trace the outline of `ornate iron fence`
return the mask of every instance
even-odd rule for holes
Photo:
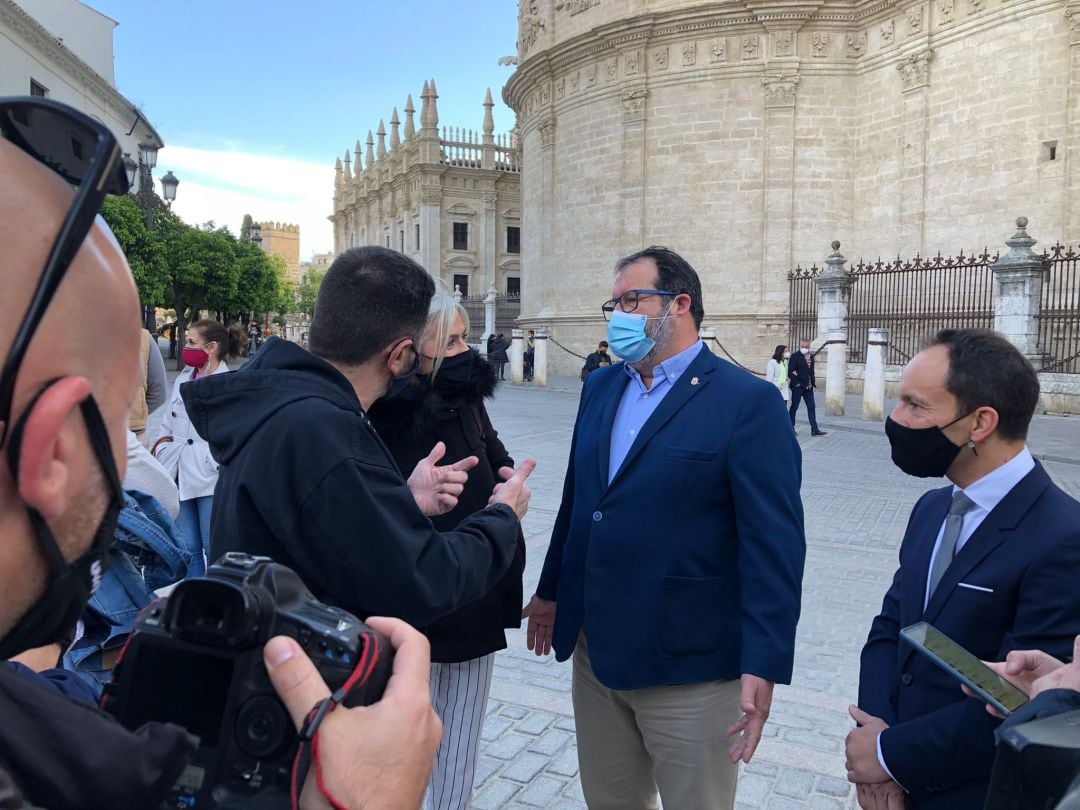
[[[512,329],[517,327],[517,320],[520,314],[521,305],[520,296],[508,296],[499,294],[496,299],[495,324],[495,333],[501,332],[509,338]],[[470,318],[470,339],[478,339],[484,330],[485,322],[485,296],[464,297],[460,302],[465,308]]]
[[[799,340],[812,338],[817,332],[817,293],[815,278],[823,271],[816,264],[804,269],[798,266],[788,274],[789,288],[789,322],[788,349],[795,351]]]
[[[915,258],[909,262],[899,258],[889,262],[857,263],[849,271],[853,281],[847,319],[849,359],[857,363],[864,362],[869,328],[884,327],[889,329],[890,341],[887,362],[901,363],[914,354],[939,330],[945,328],[993,328],[993,273],[989,265],[998,258],[984,250],[980,255],[943,258],[940,254],[930,259]]]
[[[990,264],[998,258],[984,250],[980,255],[943,258],[940,254],[927,260],[917,256],[908,262],[899,257],[894,261],[858,262],[847,271],[852,282],[847,319],[849,361],[864,363],[869,328],[888,327],[890,335],[887,362],[904,363],[939,329],[972,327],[993,328],[993,275]],[[817,334],[817,292],[815,280],[823,271],[815,265],[806,269],[797,267],[789,273],[789,343]]]
[[[1043,282],[1039,321],[1038,349],[1043,355],[1043,365],[1040,372],[1080,373],[1080,253],[1059,243],[1044,252],[1045,276]]]

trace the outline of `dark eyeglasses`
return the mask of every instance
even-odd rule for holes
[[[52,246],[44,269],[0,371],[0,447],[7,437],[16,377],[34,334],[78,250],[88,234],[106,194],[124,194],[129,187],[118,141],[104,125],[64,104],[49,99],[25,97],[0,97],[0,134],[9,142],[55,172],[78,189]]]
[[[637,289],[625,292],[618,298],[614,298],[604,303],[601,307],[605,320],[610,320],[611,315],[617,307],[624,313],[633,313],[643,299],[659,295],[664,296],[676,296],[682,293],[670,291],[649,289]]]

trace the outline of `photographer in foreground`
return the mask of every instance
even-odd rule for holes
[[[115,239],[96,215],[105,192],[122,193],[128,189],[118,144],[104,126],[66,106],[46,99],[0,99],[0,358],[0,610],[0,660],[60,641],[69,635],[99,577],[121,504],[120,482],[126,463],[125,428],[138,374],[138,306],[130,271]],[[95,707],[71,701],[38,677],[2,662],[0,672],[0,806],[4,808],[154,808],[181,772],[194,745],[184,729],[152,722],[133,734]],[[373,625],[390,635],[398,654],[384,701],[362,710],[339,708],[321,726],[319,759],[326,788],[343,807],[360,808],[417,806],[440,731],[427,696],[427,642],[399,622],[373,620]],[[265,646],[266,667],[295,721],[326,693],[311,662],[287,639],[276,638]],[[330,806],[310,785],[305,786],[304,808]],[[98,326],[94,341],[87,341],[80,326],[91,312]],[[380,796],[373,802],[365,792],[378,783]]]

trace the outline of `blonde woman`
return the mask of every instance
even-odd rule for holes
[[[376,401],[368,414],[401,470],[412,470],[440,440],[447,445],[443,465],[475,455],[481,462],[471,470],[457,506],[445,515],[431,518],[438,531],[450,531],[471,514],[485,508],[502,469],[515,466],[489,419],[484,400],[492,397],[497,383],[495,369],[467,343],[469,320],[466,311],[446,292],[438,289],[430,306],[428,323],[419,347],[420,363],[417,381],[392,398]],[[425,802],[427,810],[463,810],[469,807],[495,652],[506,647],[505,628],[520,627],[525,542],[519,533],[517,556],[507,572],[487,597],[422,629],[431,643],[431,699],[444,728]]]

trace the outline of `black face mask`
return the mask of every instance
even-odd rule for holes
[[[475,350],[470,350],[454,356],[444,358],[434,379],[434,387],[449,392],[455,392],[467,386],[471,380],[474,360],[477,355]]]
[[[390,386],[386,394],[386,398],[393,398],[403,391],[413,380],[416,376],[419,368],[420,358],[418,353],[414,353],[414,363],[410,370],[402,375],[392,377]]]
[[[106,427],[93,397],[89,396],[80,405],[92,449],[103,471],[109,499],[102,519],[86,553],[70,563],[65,560],[55,538],[43,517],[34,509],[27,506],[28,515],[40,548],[49,566],[48,579],[45,592],[0,642],[0,659],[6,659],[26,650],[59,642],[68,638],[107,568],[107,552],[112,542],[123,500],[121,484],[112,454]],[[49,383],[34,398],[12,430],[8,447],[8,458],[13,477],[17,482],[22,437],[26,421],[38,399],[53,383]]]
[[[970,412],[955,419],[942,427],[912,428],[904,426],[887,417],[885,428],[891,447],[891,455],[893,463],[906,474],[917,477],[941,477],[945,475],[962,448],[948,439],[943,430],[971,414]]]

